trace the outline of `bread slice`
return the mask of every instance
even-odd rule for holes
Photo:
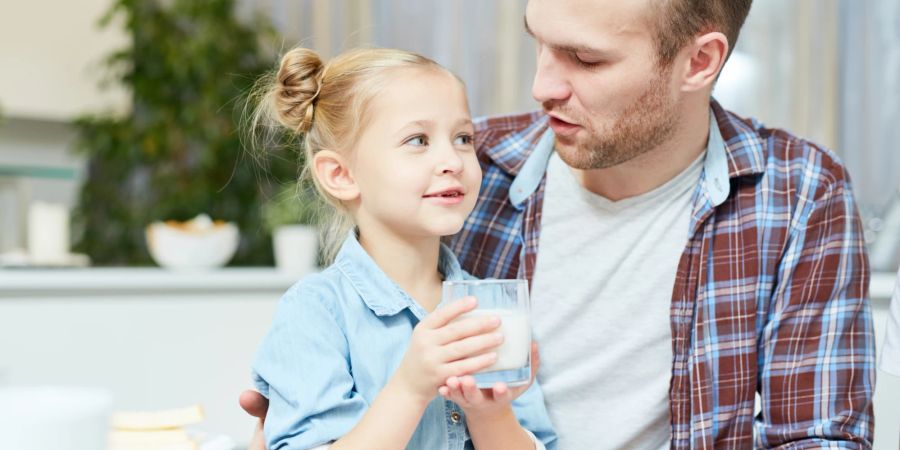
[[[178,443],[191,442],[191,440],[183,429],[177,428],[170,429],[146,431],[116,430],[111,431],[109,435],[109,443],[114,446],[119,445],[158,444],[173,444]]]
[[[111,423],[113,429],[120,430],[142,431],[172,429],[194,424],[201,422],[205,418],[202,409],[199,405],[194,405],[189,407],[174,409],[143,412],[138,411],[132,412],[122,412],[114,413],[111,418]]]

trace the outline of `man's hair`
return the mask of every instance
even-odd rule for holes
[[[729,56],[734,47],[742,27],[751,7],[752,0],[654,0],[656,10],[652,19],[655,23],[655,38],[660,66],[665,67],[672,63],[678,52],[693,38],[702,33],[716,31],[722,32],[728,38]]]

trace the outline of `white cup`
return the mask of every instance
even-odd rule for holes
[[[93,388],[59,387],[12,387],[0,389],[0,449],[31,450],[102,450],[107,448],[109,428],[109,418],[112,406],[112,395],[108,390]]]
[[[30,258],[35,264],[56,264],[66,260],[70,251],[70,222],[68,209],[64,205],[41,202],[34,202],[29,207],[27,224],[27,245]]]
[[[504,337],[503,343],[494,350],[498,357],[493,365],[476,373],[474,377],[479,388],[490,388],[497,382],[502,382],[510,386],[520,386],[530,382],[531,374],[531,347],[530,300],[528,294],[528,286],[525,280],[488,279],[484,280],[460,280],[443,282],[442,303],[447,303],[468,296],[473,296],[479,301],[475,310],[460,316],[459,320],[473,316],[494,316],[500,318],[501,324],[498,330]]]
[[[286,225],[277,228],[274,233],[273,242],[276,267],[279,271],[298,276],[305,275],[314,271],[316,267],[317,247],[317,232],[315,227],[303,225]]]

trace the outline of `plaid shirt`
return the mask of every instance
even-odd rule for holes
[[[689,240],[678,264],[670,314],[673,356],[670,389],[671,448],[870,448],[873,434],[874,342],[868,294],[869,269],[860,224],[846,170],[831,152],[789,134],[733,115],[712,101],[710,142],[701,181],[694,194]],[[482,119],[476,123],[476,145],[484,175],[479,201],[460,233],[449,242],[466,270],[479,277],[532,279],[538,250],[546,164],[552,143],[546,116],[537,113]],[[754,419],[755,394],[760,394],[762,412]]]

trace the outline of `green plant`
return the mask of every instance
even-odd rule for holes
[[[297,153],[286,147],[272,150],[261,171],[242,148],[238,128],[243,98],[260,75],[274,66],[274,53],[263,48],[262,41],[275,42],[272,26],[258,17],[246,24],[235,17],[233,0],[117,0],[101,21],[102,27],[122,22],[131,38],[131,45],[110,55],[105,62],[111,81],[126,85],[132,93],[132,111],[123,117],[112,115],[82,117],[75,123],[78,134],[75,149],[88,157],[87,174],[73,218],[79,237],[75,249],[89,254],[98,265],[141,265],[150,263],[144,242],[144,226],[156,220],[187,220],[204,211],[213,218],[237,223],[242,233],[241,244],[232,263],[238,265],[271,264],[272,258],[269,235],[263,225],[260,208],[287,180],[297,179]]]
[[[317,225],[320,218],[320,210],[323,206],[313,186],[309,186],[305,183],[286,183],[275,196],[263,204],[262,211],[264,225],[269,232],[273,232],[278,226],[295,224],[310,225]]]

